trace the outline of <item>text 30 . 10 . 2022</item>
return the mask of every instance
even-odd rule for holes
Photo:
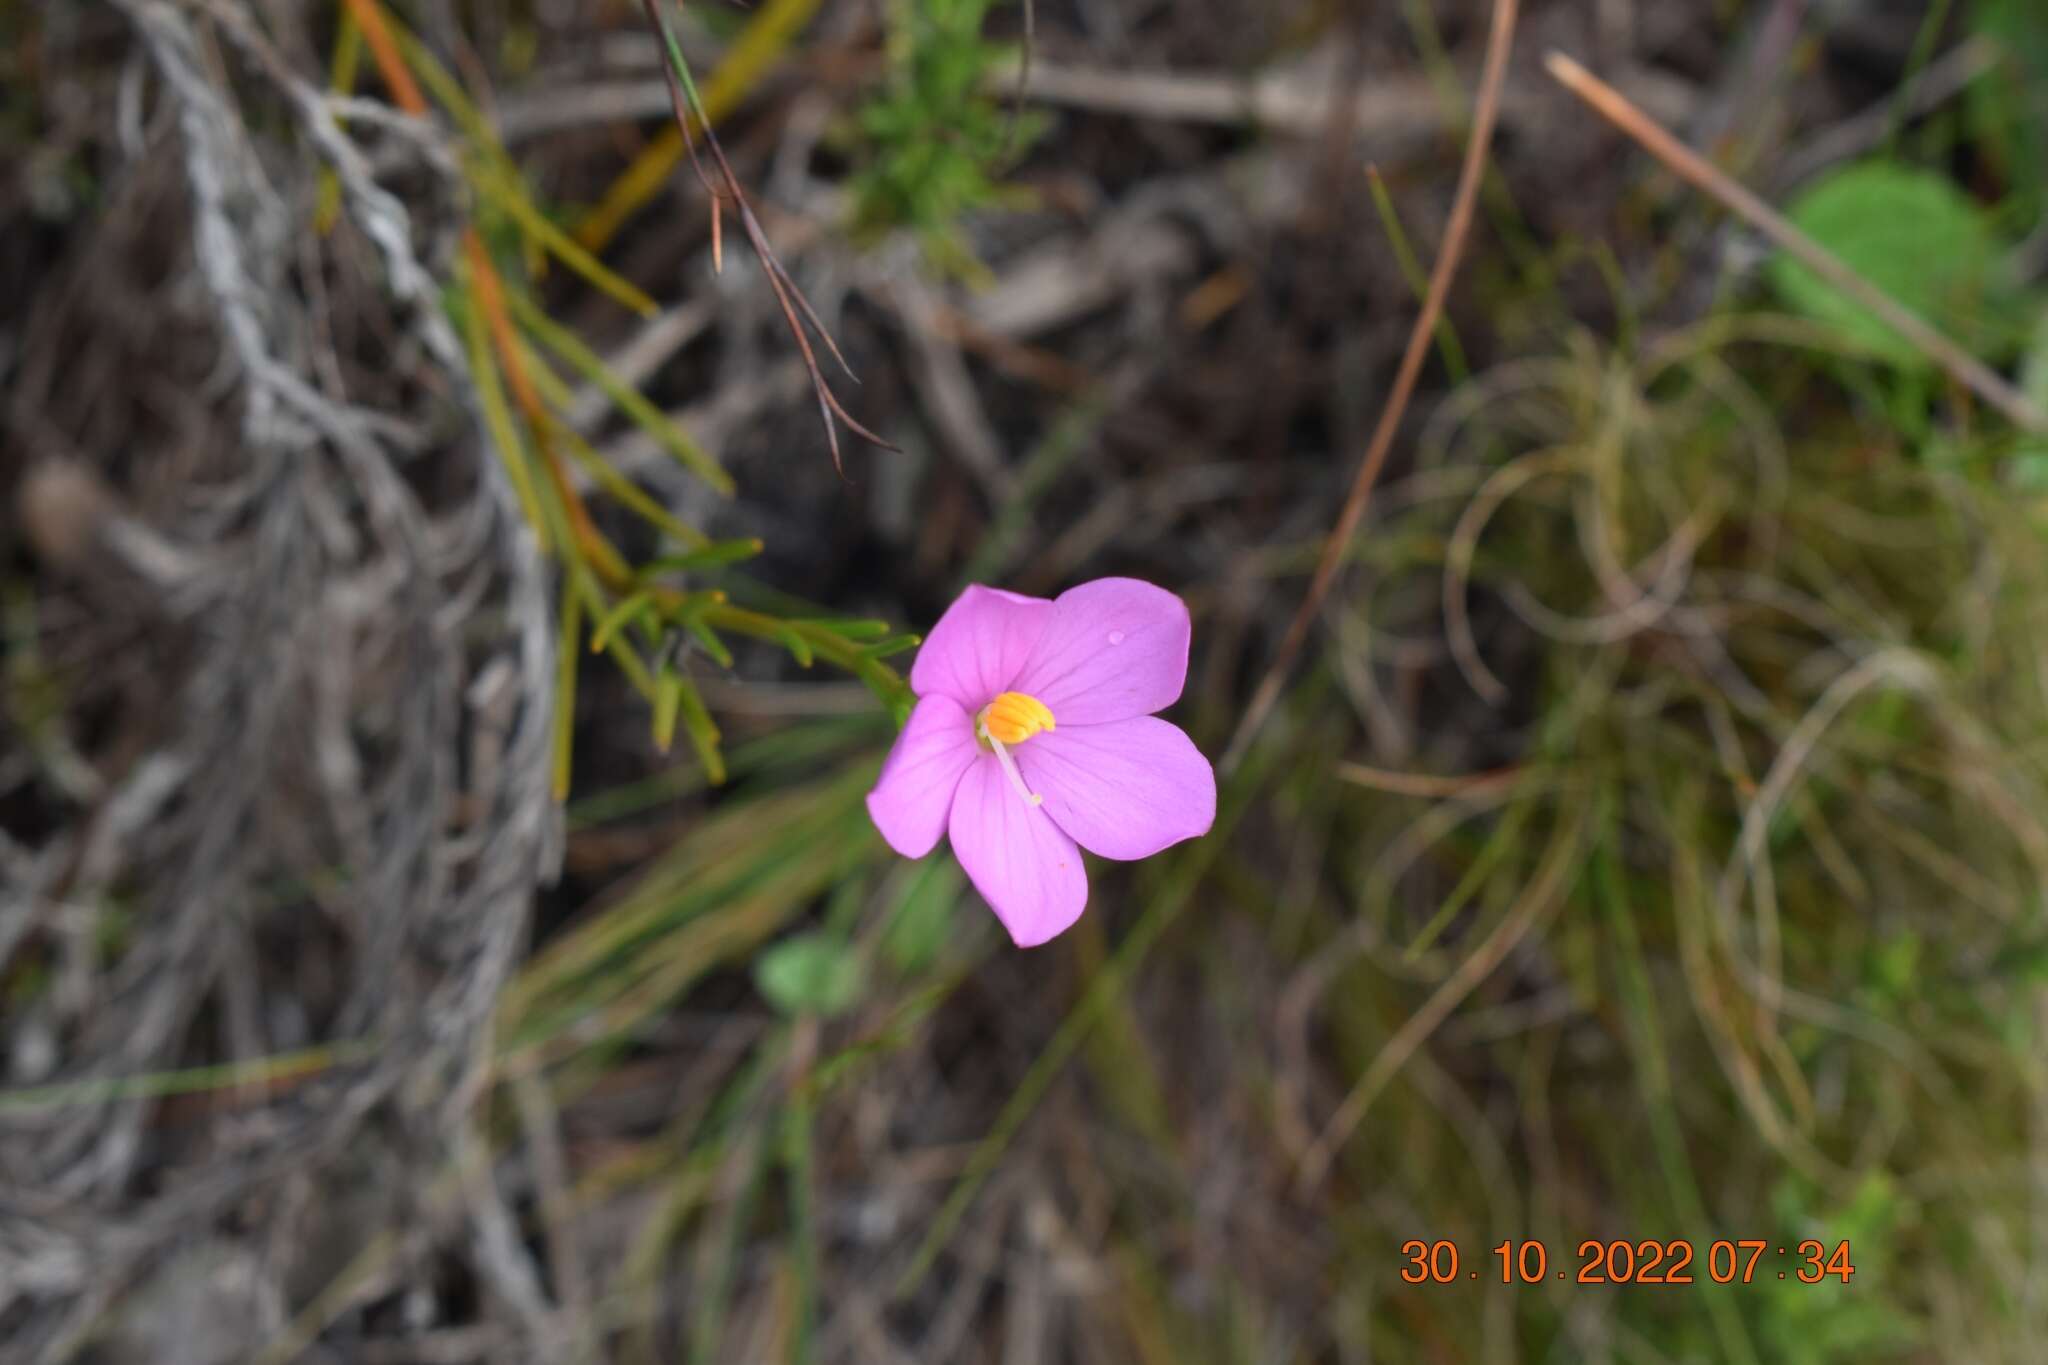
[[[1832,1247],[1814,1238],[1787,1243],[1766,1239],[1715,1240],[1701,1248],[1685,1240],[1587,1240],[1578,1244],[1576,1268],[1554,1268],[1548,1247],[1538,1240],[1506,1241],[1491,1249],[1494,1260],[1485,1277],[1506,1284],[1538,1284],[1550,1278],[1585,1285],[1618,1284],[1681,1286],[1704,1282],[1745,1284],[1772,1279],[1817,1285],[1833,1277],[1846,1285],[1854,1272],[1850,1247],[1845,1239]],[[1406,1283],[1445,1285],[1482,1279],[1480,1269],[1462,1268],[1459,1248],[1452,1241],[1411,1239],[1402,1245],[1400,1278]]]

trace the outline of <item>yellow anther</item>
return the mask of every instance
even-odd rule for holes
[[[1016,692],[1005,692],[994,699],[982,714],[982,725],[989,737],[1006,745],[1015,745],[1041,732],[1049,732],[1055,729],[1054,716],[1045,704],[1034,697]]]

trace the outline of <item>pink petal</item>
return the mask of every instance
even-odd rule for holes
[[[968,587],[933,627],[922,646],[910,675],[911,688],[920,696],[938,693],[952,698],[972,715],[1012,685],[1051,619],[1053,602],[976,585]]]
[[[1145,858],[1172,844],[1206,833],[1215,819],[1216,793],[1213,769],[1181,729],[1156,717],[1141,716],[1105,724],[1068,726],[1034,736],[1013,751],[1028,786],[1044,799],[1040,809],[1084,848],[1107,858],[1126,860]]]
[[[1147,715],[1171,705],[1181,693],[1185,677],[1191,624],[1184,602],[1166,590],[1133,578],[1105,578],[1073,587],[1053,601],[1049,618],[1028,661],[1007,687],[1037,697],[1053,712],[1057,726],[1089,725]]]
[[[972,719],[959,704],[944,695],[930,695],[919,700],[884,762],[877,785],[866,798],[871,818],[887,843],[898,853],[915,859],[929,853],[945,831],[959,781],[981,751],[974,738]]]
[[[1045,813],[1045,807],[1026,804],[991,754],[974,763],[959,784],[951,809],[950,836],[953,851],[978,891],[982,894],[1019,947],[1031,947],[1046,942],[1076,922],[1086,905],[1087,885],[1079,848]]]

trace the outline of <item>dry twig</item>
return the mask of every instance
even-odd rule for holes
[[[1328,536],[1308,590],[1297,609],[1273,661],[1253,695],[1220,765],[1226,773],[1235,769],[1275,703],[1370,500],[1371,494],[1420,374],[1459,263],[1475,209],[1493,130],[1497,119],[1518,8],[1517,0],[1495,0],[1486,56],[1472,127],[1445,238],[1392,388],[1336,524]]]
[[[1554,51],[1545,57],[1551,75],[1682,178],[1752,225],[1782,249],[1876,315],[1960,383],[2025,430],[2048,434],[2048,414],[2005,379],[1874,285],[1742,185],[1684,145],[1613,88],[1566,55]]]

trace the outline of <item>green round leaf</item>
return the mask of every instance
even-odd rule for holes
[[[768,948],[756,962],[756,985],[769,1002],[785,1014],[837,1014],[851,1007],[859,998],[863,983],[861,964],[846,944],[816,932],[788,938]]]
[[[2004,244],[1979,207],[1945,178],[1879,159],[1852,165],[1823,179],[1791,205],[1792,221],[1897,302],[1953,336],[1969,350],[1988,355],[2010,349],[2013,336],[2009,301],[2000,297],[1994,285]],[[1875,316],[1782,252],[1770,264],[1771,281],[1790,308],[1835,327],[1866,347],[1903,366],[1921,367],[1927,358]]]

